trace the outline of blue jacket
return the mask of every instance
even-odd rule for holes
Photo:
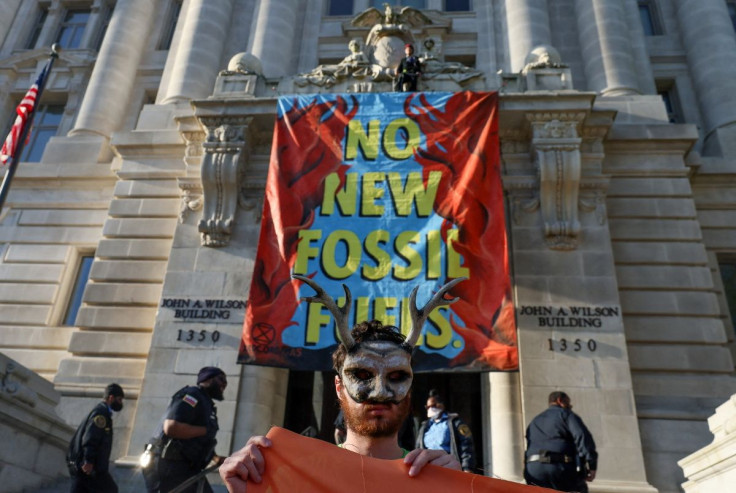
[[[450,435],[451,451],[452,455],[461,463],[463,470],[474,470],[475,466],[475,459],[474,446],[470,427],[461,420],[457,414],[448,413],[448,427],[451,431]],[[421,425],[417,435],[417,439],[416,448],[425,449],[424,440],[424,436],[428,428],[429,420],[425,420]]]

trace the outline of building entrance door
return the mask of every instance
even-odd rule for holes
[[[407,447],[413,441],[409,435],[416,431],[426,416],[425,404],[430,389],[435,389],[444,397],[446,408],[449,412],[457,413],[470,428],[473,434],[477,465],[483,465],[483,428],[481,378],[477,373],[422,373],[415,375],[412,394],[412,418],[408,433],[403,433],[402,446]],[[284,427],[292,431],[334,443],[334,423],[339,411],[334,386],[334,372],[290,371],[284,421]]]

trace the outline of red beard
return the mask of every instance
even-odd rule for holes
[[[348,429],[361,436],[366,436],[375,438],[388,437],[397,434],[410,412],[411,399],[409,395],[397,404],[389,404],[391,412],[381,415],[376,416],[371,414],[367,409],[368,403],[359,404],[354,402],[344,391],[339,402],[343,413],[346,426]]]

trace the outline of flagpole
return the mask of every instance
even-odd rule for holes
[[[46,84],[49,79],[54,62],[59,56],[60,47],[58,43],[54,43],[51,48],[51,51],[46,69],[46,73],[41,85],[38,89],[36,97],[36,101],[29,115],[19,138],[18,144],[14,152],[0,188],[0,213],[1,213],[7,196],[9,192],[10,186],[25,145],[25,142],[32,126],[36,110],[39,106],[42,95]]]

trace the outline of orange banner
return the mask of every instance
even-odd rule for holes
[[[551,493],[549,489],[525,485],[430,465],[424,467],[417,477],[408,476],[409,467],[401,460],[382,460],[363,456],[320,440],[305,437],[274,426],[266,436],[273,441],[272,447],[262,449],[266,464],[263,480],[260,484],[248,482],[247,493],[315,493],[386,493],[398,491],[408,493]]]

